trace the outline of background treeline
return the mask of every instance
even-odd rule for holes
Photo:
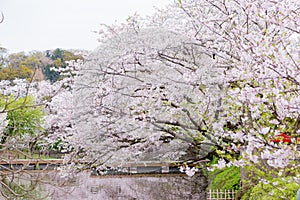
[[[24,79],[29,79],[33,78],[37,80],[49,80],[53,82],[57,81],[60,77],[59,72],[53,69],[63,68],[67,66],[67,61],[81,59],[83,58],[79,55],[75,55],[75,53],[70,51],[64,50],[58,48],[54,50],[39,51],[35,51],[28,53],[23,52],[8,54],[6,49],[2,48],[0,50],[0,80],[13,80],[17,78]]]

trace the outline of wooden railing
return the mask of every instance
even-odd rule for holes
[[[207,195],[207,200],[236,200],[237,195],[237,191],[233,190],[208,190]]]

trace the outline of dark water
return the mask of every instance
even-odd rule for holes
[[[189,177],[185,175],[145,175],[123,176],[109,176],[91,177],[89,172],[84,172],[73,178],[66,180],[62,178],[57,174],[50,172],[46,174],[43,171],[43,175],[38,177],[39,182],[36,182],[24,177],[19,180],[22,185],[36,185],[36,188],[31,191],[32,194],[19,199],[33,199],[38,198],[42,199],[65,200],[140,200],[168,200],[205,199],[205,194],[202,188],[203,182],[201,176]]]

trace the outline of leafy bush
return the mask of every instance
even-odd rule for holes
[[[223,169],[219,169],[215,170],[209,174],[210,177],[212,182],[211,183],[209,186],[209,189],[223,189],[229,190],[233,189],[238,190],[240,187],[240,168],[232,166],[233,167],[227,167]]]
[[[29,135],[33,136],[42,131],[41,125],[43,120],[44,113],[41,106],[36,106],[33,97],[31,96],[16,98],[12,95],[10,96],[0,96],[0,107],[4,109],[7,113],[8,126],[7,126],[5,131],[1,139],[2,144],[6,142],[7,137],[12,136],[17,136],[21,138],[24,136]]]
[[[293,181],[293,177],[289,177],[287,178],[275,178],[270,181],[265,182],[261,182],[256,185],[244,195],[243,194],[242,200],[283,200],[287,199],[292,200],[296,200],[297,189],[298,190],[299,189],[299,185],[298,185],[294,182]]]

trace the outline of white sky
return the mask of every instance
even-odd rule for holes
[[[96,48],[98,44],[97,39],[98,35],[92,31],[99,31],[100,24],[107,24],[120,23],[126,20],[126,18],[136,12],[142,16],[149,15],[155,11],[154,7],[161,8],[174,0],[0,0],[0,10],[5,16],[4,22],[0,26],[0,46],[8,49],[10,53],[18,52],[22,51],[43,50],[59,48],[66,49],[79,49],[92,50]]]

